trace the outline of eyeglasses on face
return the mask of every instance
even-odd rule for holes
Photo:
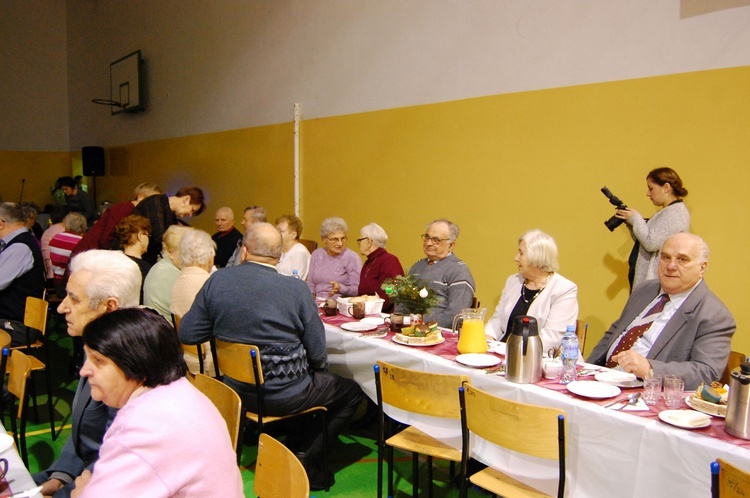
[[[437,237],[432,237],[427,234],[422,234],[421,236],[422,240],[426,243],[428,242],[432,242],[433,244],[437,245],[445,241],[451,240],[447,238],[442,239]]]
[[[370,238],[368,237],[364,237],[356,239],[357,244],[358,243],[361,243],[362,241],[367,240]]]
[[[328,237],[325,239],[332,243],[337,244],[335,243],[340,243],[344,244],[347,239],[346,235],[342,237],[338,238]]]

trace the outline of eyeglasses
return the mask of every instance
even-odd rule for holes
[[[448,238],[441,239],[436,237],[432,237],[427,234],[422,234],[421,236],[422,240],[426,243],[428,242],[432,242],[433,244],[437,245],[445,241],[451,240]]]
[[[358,244],[365,240],[367,240],[370,238],[368,237],[364,237],[356,239],[356,241]]]
[[[328,237],[325,238],[330,242],[335,244],[337,243],[341,243],[343,244],[347,239],[347,237],[346,236],[338,238]]]

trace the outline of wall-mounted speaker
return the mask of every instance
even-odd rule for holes
[[[105,169],[105,153],[103,147],[93,146],[82,147],[82,167],[84,176],[90,177],[103,176]]]

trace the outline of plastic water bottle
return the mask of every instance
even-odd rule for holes
[[[292,274],[292,278],[298,279],[302,279],[301,278],[299,274],[297,269],[293,269]]]
[[[575,325],[568,325],[564,336],[561,342],[562,350],[562,357],[563,369],[560,379],[560,384],[566,384],[577,380],[577,362],[579,354],[579,341],[575,331]]]

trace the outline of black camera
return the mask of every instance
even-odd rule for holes
[[[601,188],[601,192],[607,197],[610,203],[618,209],[627,209],[627,206],[605,186]],[[604,222],[605,226],[612,232],[626,220],[619,218],[614,215]]]

